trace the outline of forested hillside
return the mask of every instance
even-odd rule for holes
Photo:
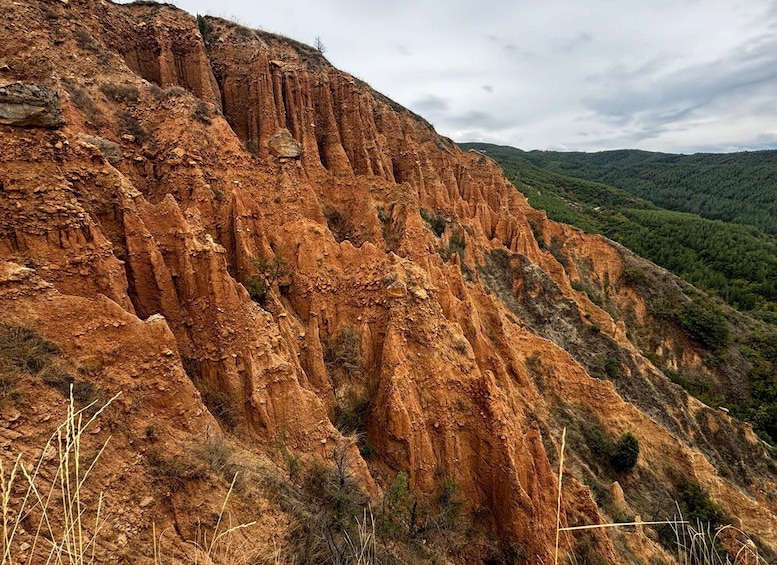
[[[618,187],[667,209],[697,214],[705,218],[729,221],[755,226],[772,235],[777,234],[777,151],[763,151],[726,154],[704,154],[682,155],[657,153],[633,150],[620,150],[594,153],[532,151],[524,153],[524,157],[536,166],[567,175],[601,182]]]
[[[463,144],[463,146],[484,151],[498,162],[516,187],[527,196],[532,206],[546,210],[550,218],[574,225],[587,231],[605,235],[680,276],[693,284],[718,295],[727,302],[772,323],[777,322],[777,239],[751,226],[703,218],[697,215],[668,210],[612,186],[559,174],[533,165],[529,158],[532,154],[552,155],[539,152],[528,153],[513,148],[482,144]],[[649,167],[649,157],[657,154],[633,151],[609,152],[621,155],[620,163],[633,163],[644,157],[640,166]]]

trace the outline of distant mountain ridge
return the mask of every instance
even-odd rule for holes
[[[689,155],[660,153],[637,150],[617,150],[592,153],[536,151],[521,152],[526,160],[537,166],[554,172],[609,184],[667,209],[697,214],[705,218],[717,219],[755,226],[772,235],[777,235],[777,151],[769,150],[723,154],[698,153]],[[473,147],[481,144],[463,144]]]

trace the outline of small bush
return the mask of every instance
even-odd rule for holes
[[[53,356],[60,353],[60,348],[52,342],[45,339],[32,329],[26,327],[0,323],[0,372],[5,366],[5,372],[12,370],[26,371],[36,375],[50,364]]]
[[[197,445],[192,449],[192,453],[206,465],[211,470],[222,476],[226,480],[231,480],[232,476],[226,476],[226,472],[229,468],[229,463],[232,456],[232,450],[222,437],[209,438],[201,444]]]
[[[621,472],[630,472],[635,466],[637,462],[640,450],[637,438],[629,432],[623,434],[618,442],[614,446],[611,458],[612,464],[616,471]]]
[[[407,472],[402,471],[397,475],[385,494],[382,503],[382,510],[379,515],[377,524],[380,534],[395,540],[407,539],[412,532],[411,520],[411,510],[415,502],[409,487]]]
[[[165,453],[158,449],[153,449],[148,452],[146,457],[147,465],[153,476],[158,480],[165,483],[171,491],[176,492],[184,488],[188,482],[203,479],[207,477],[206,469],[203,464],[194,459],[189,456],[176,455],[172,455]]]
[[[623,274],[623,278],[626,283],[630,286],[636,286],[643,285],[647,283],[647,276],[643,270],[639,269],[626,269]]]
[[[330,231],[337,242],[342,242],[346,240],[356,240],[356,230],[349,218],[342,214],[339,210],[328,204],[323,204],[322,211]]]
[[[453,254],[458,254],[461,260],[462,268],[464,265],[466,242],[463,237],[456,235],[452,235],[449,240],[448,248],[440,249],[438,254],[447,262]]]
[[[206,18],[199,14],[198,13],[196,17],[197,21],[199,30],[202,37],[206,45],[210,42],[213,32],[213,26]]]
[[[422,218],[430,227],[437,237],[441,237],[447,225],[447,221],[445,216],[421,209],[420,214]]]
[[[116,102],[137,102],[139,98],[139,92],[137,88],[131,86],[121,85],[116,85],[108,83],[105,83],[100,86],[100,90],[110,99]]]
[[[464,502],[460,494],[460,486],[456,481],[450,480],[444,480],[441,485],[441,490],[436,499],[439,509],[439,513],[437,522],[439,527],[446,530],[456,530],[460,528],[463,516]]]
[[[98,53],[102,50],[102,47],[97,43],[92,35],[86,29],[76,29],[74,32],[74,37],[78,46],[82,49]]]
[[[116,114],[119,121],[120,131],[124,134],[132,135],[136,141],[142,143],[147,140],[149,134],[142,126],[137,118],[126,112],[120,112]]]
[[[336,409],[335,418],[335,427],[343,433],[362,433],[366,432],[367,424],[367,418],[371,405],[371,400],[365,396],[358,396],[352,395],[339,403]]]
[[[70,98],[73,103],[84,115],[88,122],[99,128],[103,125],[103,115],[87,92],[83,89],[79,87],[75,81],[68,79],[63,79],[63,83],[70,94]]]
[[[711,499],[708,492],[696,481],[691,481],[681,486],[678,494],[680,507],[686,519],[691,519],[710,524],[714,527],[728,523],[728,520],[723,509]]]
[[[618,441],[614,443],[601,423],[597,421],[585,423],[582,429],[584,439],[594,459],[608,465],[617,472],[628,472],[632,470],[637,462],[639,451],[638,439],[630,432],[624,433]]]
[[[239,421],[238,414],[235,405],[235,400],[232,394],[216,389],[206,388],[202,393],[203,400],[208,409],[215,418],[229,430],[233,430],[237,425]]]
[[[212,122],[211,118],[211,114],[207,104],[200,100],[198,100],[195,105],[192,116],[195,120],[206,125],[210,125]]]
[[[344,327],[327,341],[324,352],[324,361],[331,370],[341,369],[350,377],[356,377],[360,375],[363,367],[364,360],[361,354],[361,335],[359,331],[356,327],[348,325]]]
[[[87,143],[96,147],[109,163],[114,164],[123,159],[123,155],[119,146],[111,141],[98,136],[83,135],[79,135],[80,139]]]
[[[291,271],[286,262],[283,258],[276,256],[271,259],[265,258],[255,258],[251,260],[256,272],[256,276],[247,276],[245,280],[245,286],[252,299],[260,304],[264,305],[268,294],[272,288],[273,284],[278,280],[289,275]]]
[[[546,243],[540,227],[535,221],[529,220],[529,224],[532,231],[534,237],[538,245],[541,250],[546,250]]]

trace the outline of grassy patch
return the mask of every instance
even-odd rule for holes
[[[108,83],[104,83],[100,85],[100,89],[106,97],[115,102],[123,103],[124,102],[137,102],[139,99],[139,93],[138,89],[132,86],[124,85],[119,85]]]

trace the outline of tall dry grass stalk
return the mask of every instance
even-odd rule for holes
[[[221,565],[246,565],[253,562],[255,553],[245,540],[239,540],[234,536],[235,532],[256,525],[255,521],[235,525],[231,525],[232,518],[231,513],[227,512],[227,506],[239,474],[235,473],[234,477],[222,504],[218,518],[212,531],[205,531],[198,525],[195,540],[189,541],[189,551],[186,557],[195,565],[212,565],[217,563]],[[154,564],[159,565],[163,564],[162,541],[164,530],[157,539],[156,532],[156,525],[153,523],[153,544]]]
[[[364,509],[362,520],[357,519],[357,531],[356,535],[353,539],[345,529],[344,534],[347,546],[347,563],[354,565],[371,565],[376,562],[375,557],[375,523],[371,508],[370,508],[368,517],[367,509]]]
[[[82,455],[82,441],[85,431],[116,398],[118,394],[89,416],[94,403],[76,411],[71,385],[71,395],[66,418],[56,429],[45,445],[36,462],[27,465],[20,453],[9,468],[0,460],[0,501],[3,517],[1,546],[2,558],[0,565],[12,565],[37,563],[63,565],[86,565],[96,563],[97,540],[104,523],[102,515],[103,496],[100,492],[95,502],[87,504],[84,490],[85,484],[106,448],[110,438],[104,442],[89,464],[85,464]],[[34,531],[27,531],[31,524]]]

